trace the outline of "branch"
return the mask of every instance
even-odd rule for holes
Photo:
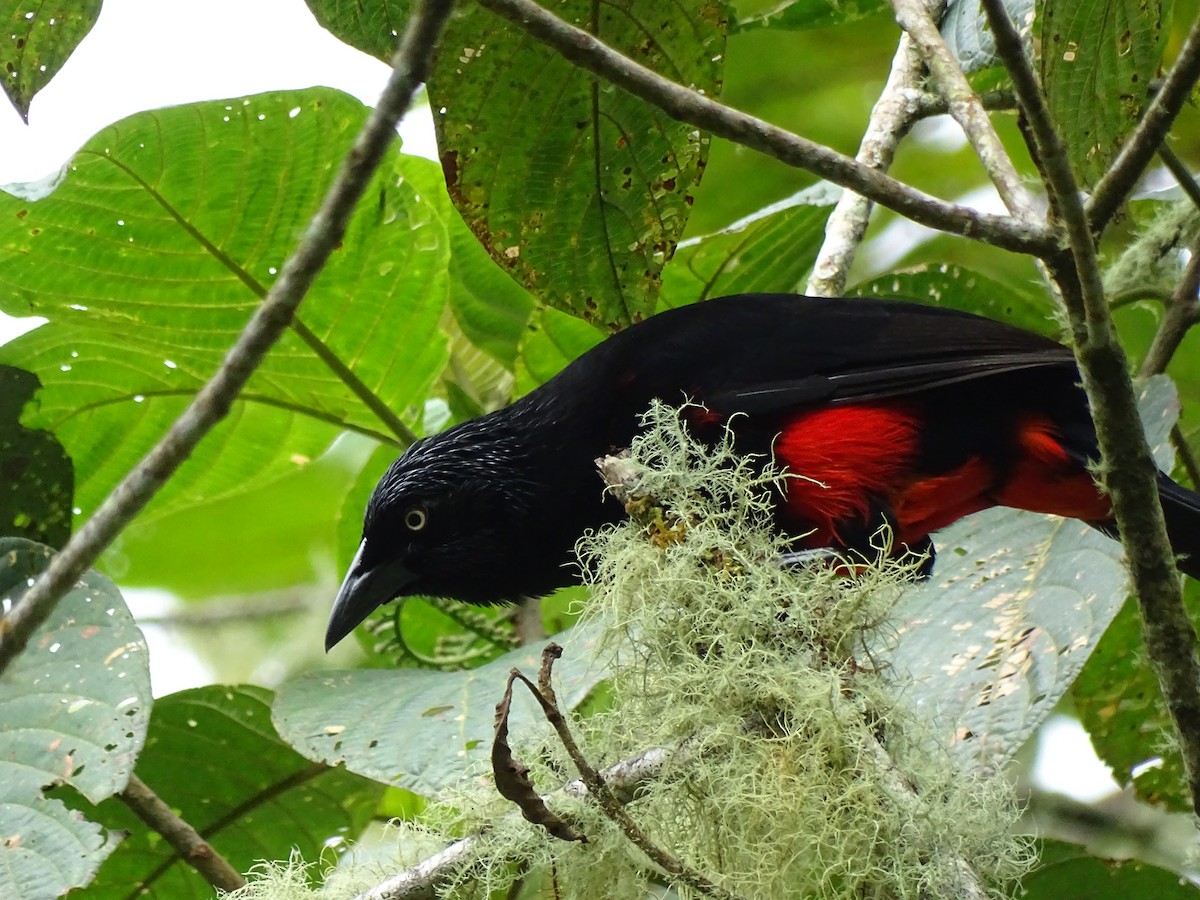
[[[481,840],[481,835],[477,833],[459,840],[420,863],[390,878],[358,896],[353,900],[427,900],[434,897],[438,888],[456,873],[470,864]],[[621,802],[627,803],[634,799],[640,789],[659,775],[680,751],[655,748],[601,770],[600,776]],[[575,780],[565,785],[557,791],[543,796],[543,800],[551,800],[556,793],[576,798],[588,797],[589,793],[582,780]],[[515,818],[521,814],[515,810],[508,815]]]
[[[296,309],[326,260],[343,237],[349,219],[370,178],[395,136],[395,127],[430,68],[434,45],[452,5],[450,0],[422,0],[416,4],[394,62],[394,70],[376,108],[371,113],[295,252],[284,263],[280,275],[218,370],[148,455],[132,470],[74,536],[0,624],[0,673],[13,661],[64,594],[166,482],[204,436],[228,413],[236,396],[292,320]]]
[[[891,166],[897,146],[922,113],[921,101],[926,95],[919,90],[923,66],[907,34],[901,34],[892,62],[889,78],[873,108],[856,157],[859,163],[884,172]],[[843,192],[826,223],[825,236],[806,287],[806,294],[817,296],[835,296],[843,294],[852,262],[865,234],[873,205],[866,197],[848,190]]]
[[[1087,206],[1089,223],[1094,233],[1101,234],[1138,182],[1154,154],[1163,143],[1172,123],[1189,96],[1200,75],[1200,17],[1192,27],[1175,63],[1147,110],[1145,116],[1125,143],[1106,173],[1096,185]]]
[[[715,101],[691,89],[675,84],[608,47],[594,36],[559,19],[530,0],[479,0],[480,4],[550,46],[570,62],[597,75],[653,105],[671,117],[760,152],[790,166],[802,168],[849,189],[930,228],[974,238],[1014,252],[1038,254],[1051,252],[1057,241],[1046,227],[989,214],[934,198],[835,151]]]
[[[1092,233],[1061,138],[1054,128],[1019,37],[1000,0],[982,0],[995,39],[998,55],[1006,64],[1031,132],[1053,205],[1065,219],[1071,254],[1052,254],[1045,259],[1062,291],[1071,327],[1072,341],[1095,424],[1104,463],[1104,484],[1109,493],[1137,595],[1147,651],[1178,731],[1194,807],[1200,810],[1200,661],[1196,653],[1196,634],[1182,600],[1181,584],[1166,531],[1156,484],[1158,473],[1140,425],[1125,353],[1117,339],[1105,301]],[[1194,30],[1192,37],[1200,50],[1200,38]],[[1182,68],[1178,64],[1167,82]],[[1157,100],[1169,92],[1166,85]]]
[[[177,815],[155,792],[135,775],[131,774],[128,785],[118,797],[147,825],[164,838],[183,860],[194,868],[210,884],[222,892],[230,892],[245,886],[245,880],[193,827]]]
[[[1034,198],[1021,179],[1001,142],[979,97],[970,85],[957,60],[943,39],[924,0],[892,0],[898,23],[910,35],[921,51],[941,91],[947,98],[950,114],[959,124],[1008,209],[1019,220],[1034,224],[1040,219]]]
[[[1199,231],[1190,247],[1190,257],[1180,283],[1165,304],[1164,314],[1139,373],[1142,378],[1164,372],[1168,364],[1190,327],[1200,321],[1200,238]]]

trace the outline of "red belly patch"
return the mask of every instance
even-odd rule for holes
[[[786,423],[775,442],[775,456],[792,477],[787,480],[786,510],[801,523],[816,530],[805,542],[813,546],[829,546],[838,543],[837,525],[843,522],[865,522],[871,513],[871,497],[892,497],[911,477],[911,469],[919,443],[919,422],[908,403],[882,403],[817,409],[799,414]]]

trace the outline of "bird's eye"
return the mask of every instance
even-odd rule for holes
[[[410,532],[420,532],[426,527],[428,520],[428,515],[425,509],[418,507],[413,507],[406,512],[404,518],[404,523]]]

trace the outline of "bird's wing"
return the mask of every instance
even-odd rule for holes
[[[874,400],[911,394],[935,388],[1012,372],[1041,368],[1073,372],[1076,366],[1070,352],[1062,347],[1023,352],[1004,351],[984,355],[908,361],[831,374],[812,374],[798,378],[744,385],[712,392],[702,399],[714,408],[730,412],[758,413],[816,403],[831,405]]]

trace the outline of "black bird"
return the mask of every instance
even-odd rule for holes
[[[702,432],[733,417],[738,451],[769,454],[803,479],[790,479],[777,502],[777,525],[797,538],[796,547],[872,554],[869,541],[882,522],[891,525],[899,549],[933,553],[929,533],[986,507],[1007,506],[1073,517],[1115,534],[1109,503],[1086,469],[1098,456],[1096,437],[1071,351],[1043,336],[967,313],[897,301],[806,298],[788,295],[746,295],[713,300],[660,313],[606,340],[514,404],[414,443],[380,480],[367,506],[361,544],[334,604],[326,636],[327,649],[338,642],[379,605],[398,597],[424,593],[487,605],[541,595],[579,579],[572,548],[585,530],[619,518],[621,506],[603,495],[593,459],[628,446],[652,398],[678,405],[690,399],[706,407],[691,423]],[[1159,488],[1172,541],[1188,574],[1200,574],[1200,497],[1160,474]]]

